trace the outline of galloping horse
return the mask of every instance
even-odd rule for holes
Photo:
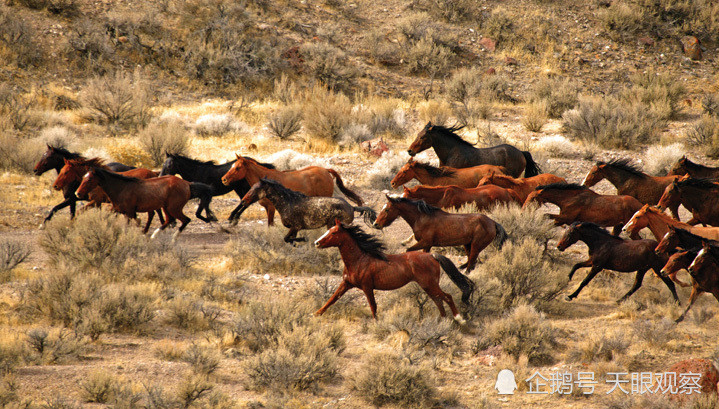
[[[688,270],[693,280],[689,303],[686,309],[676,321],[679,322],[683,320],[689,310],[696,300],[699,295],[704,292],[710,292],[719,302],[719,249],[706,243],[689,266]]]
[[[554,220],[555,225],[571,224],[575,222],[592,222],[604,227],[614,227],[613,234],[618,236],[622,227],[642,205],[638,200],[630,196],[614,195],[600,195],[578,184],[554,183],[549,185],[538,186],[527,198],[524,204],[525,208],[531,201],[536,201],[541,204],[550,203],[557,205],[560,209],[560,214],[548,216]]]
[[[569,276],[570,280],[577,269],[584,267],[591,267],[591,270],[575,291],[567,297],[568,301],[576,298],[582,289],[603,269],[609,269],[620,272],[636,272],[634,286],[616,302],[621,303],[634,293],[641,286],[645,273],[651,268],[655,273],[669,288],[675,301],[679,303],[674,284],[670,279],[660,273],[669,257],[665,255],[659,255],[654,252],[657,242],[649,239],[637,240],[627,240],[614,236],[594,223],[580,222],[575,222],[568,229],[558,243],[557,247],[561,252],[578,241],[582,241],[589,247],[589,257],[586,261],[575,264],[570,271]]]
[[[425,127],[421,130],[407,151],[410,157],[432,147],[440,160],[440,166],[450,166],[456,168],[462,168],[488,164],[505,167],[511,176],[518,177],[524,172],[525,177],[538,175],[541,171],[529,152],[520,150],[513,146],[507,144],[503,144],[487,148],[476,148],[455,133],[463,127],[446,127],[428,122]]]
[[[679,227],[669,226],[669,230],[663,237],[655,249],[656,252],[661,253],[669,253],[676,248],[687,249],[700,249],[706,242],[714,246],[719,246],[719,241],[697,235],[692,233],[685,229]]]
[[[305,241],[305,238],[297,238],[298,231],[323,227],[331,228],[337,220],[350,225],[354,219],[354,212],[360,212],[365,218],[365,222],[371,225],[376,217],[374,210],[368,207],[353,207],[345,199],[336,197],[311,197],[299,192],[288,189],[278,182],[270,179],[262,178],[242,198],[240,206],[243,210],[253,203],[266,198],[280,214],[283,225],[289,229],[284,241],[290,243],[297,241]]]
[[[663,213],[659,208],[647,205],[638,210],[624,226],[623,230],[632,236],[637,236],[641,229],[648,227],[657,240],[661,240],[669,231],[670,227],[675,227],[685,229],[700,236],[711,239],[719,239],[719,228],[713,227],[692,226],[692,225],[678,221]]]
[[[445,272],[462,293],[462,301],[467,304],[474,290],[474,283],[462,274],[449,259],[441,255],[415,251],[392,255],[385,254],[383,245],[379,240],[364,232],[359,227],[343,225],[339,221],[315,242],[317,248],[338,247],[344,264],[343,280],[329,300],[315,313],[320,316],[347,291],[352,288],[359,288],[364,292],[370,306],[373,318],[376,318],[376,304],[373,290],[392,290],[400,288],[412,281],[416,282],[428,295],[437,306],[442,317],[447,316],[442,302],[448,303],[455,320],[461,323],[465,322],[455,305],[451,295],[443,291],[439,285],[441,270]]]
[[[166,153],[167,158],[163,164],[160,176],[167,175],[175,175],[179,174],[183,179],[192,182],[197,182],[209,185],[212,189],[213,196],[219,196],[234,191],[240,199],[248,192],[251,186],[245,179],[241,179],[229,185],[222,184],[222,176],[226,174],[235,162],[235,160],[222,164],[217,164],[213,161],[202,161],[184,156],[179,154]],[[208,206],[205,213],[208,218],[214,218],[214,214]],[[230,220],[237,216],[240,204],[231,213]],[[267,163],[261,163],[261,165],[267,168],[274,169],[274,165]]]
[[[668,261],[659,273],[670,278],[674,282],[678,284],[682,287],[688,287],[693,284],[685,283],[676,277],[679,271],[688,269],[692,262],[696,257],[700,249],[694,249],[679,251],[670,255]]]
[[[529,195],[537,186],[555,183],[566,183],[565,179],[553,174],[547,173],[521,179],[517,179],[510,176],[502,175],[491,172],[483,177],[477,186],[494,185],[509,189],[516,193],[523,204]]]
[[[78,153],[73,153],[62,147],[54,146],[48,144],[46,151],[35,166],[33,171],[36,176],[39,176],[51,169],[55,169],[59,173],[64,165],[64,159],[71,159],[84,158]],[[53,207],[40,226],[42,228],[46,222],[50,220],[56,212],[66,207],[70,206],[71,217],[74,218],[75,214],[77,198],[75,192],[79,186],[79,182],[69,184],[63,188],[63,201],[59,204]],[[135,168],[116,162],[112,162],[105,165],[112,170],[118,172],[130,170]]]
[[[333,195],[334,187],[333,176],[340,191],[359,206],[363,205],[362,199],[355,193],[345,187],[340,176],[335,170],[314,166],[310,166],[297,170],[281,171],[267,167],[253,159],[241,157],[236,154],[237,159],[221,180],[224,185],[228,186],[237,181],[245,178],[252,186],[262,178],[266,178],[278,181],[286,188],[303,193],[308,196],[322,196],[329,197]],[[259,202],[266,210],[269,225],[274,225],[274,208],[268,200],[264,199]],[[236,224],[244,209],[237,208],[229,217]]]
[[[438,168],[427,164],[415,161],[411,157],[408,162],[400,169],[390,183],[394,189],[416,178],[421,184],[429,186],[447,186],[452,185],[464,188],[471,188],[476,187],[481,179],[489,172],[499,172],[503,174],[507,171],[505,168],[492,165],[482,165],[464,168],[455,168],[444,166]]]
[[[683,155],[671,169],[667,175],[677,175],[679,176],[688,175],[692,178],[703,178],[715,180],[719,178],[719,167],[710,167],[693,162]]]
[[[426,186],[420,185],[412,188],[408,188],[404,187],[403,196],[404,197],[416,200],[423,200],[429,204],[440,208],[449,209],[458,209],[465,204],[472,203],[476,205],[478,210],[486,210],[498,203],[513,203],[522,204],[517,194],[510,190],[493,185],[489,185],[466,189],[461,188],[457,186]]]
[[[374,227],[379,229],[389,226],[398,217],[403,218],[412,229],[417,242],[412,246],[407,251],[423,249],[426,253],[436,246],[463,246],[468,256],[467,263],[459,268],[467,267],[467,273],[475,267],[479,253],[493,241],[500,248],[508,236],[502,225],[482,214],[477,213],[469,214],[447,213],[422,201],[417,201],[401,197],[386,195],[388,201],[377,216]]]
[[[655,177],[644,173],[628,159],[616,159],[609,162],[598,161],[587,174],[582,183],[583,186],[589,187],[593,186],[603,179],[606,179],[616,187],[618,195],[628,195],[635,198],[644,204],[654,205],[658,203],[666,187],[672,182],[676,180],[679,176],[669,176]],[[675,219],[679,220],[678,207],[679,209],[679,202],[669,207],[669,208]]]
[[[719,226],[719,185],[707,179],[696,179],[689,178],[671,182],[665,190],[658,203],[658,207],[662,210],[680,203],[694,215],[687,223],[692,225],[700,223],[713,226]]]
[[[125,215],[131,219],[135,219],[138,212],[151,212],[160,209],[164,211],[166,219],[160,228],[156,229],[151,237],[155,237],[158,232],[164,229],[175,220],[179,219],[182,223],[178,231],[173,238],[183,231],[190,220],[183,212],[184,205],[191,199],[200,197],[200,203],[195,216],[206,222],[210,220],[201,216],[201,211],[208,206],[212,198],[211,188],[207,185],[195,182],[189,182],[175,176],[170,175],[144,180],[125,176],[99,168],[94,168],[86,173],[77,191],[78,197],[84,197],[99,185],[108,196],[113,206],[114,210]]]

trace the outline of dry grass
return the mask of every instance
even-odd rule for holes
[[[166,157],[166,153],[187,155],[188,148],[190,143],[189,134],[186,128],[180,123],[176,121],[158,121],[151,123],[140,132],[138,136],[139,141],[149,156],[153,167],[157,167],[162,165]]]
[[[540,132],[548,120],[548,108],[546,102],[538,102],[530,105],[525,112],[525,115],[522,121],[522,124],[527,131],[538,133]]]
[[[700,146],[707,149],[707,155],[713,158],[719,157],[719,119],[713,116],[705,114],[686,131],[686,138],[689,145],[696,146]]]
[[[273,135],[282,140],[288,139],[300,131],[302,127],[302,112],[299,106],[292,105],[281,107],[276,111],[268,115],[268,121],[267,126]]]
[[[4,274],[10,271],[27,259],[31,252],[31,249],[18,241],[12,241],[5,239],[0,242],[0,274]]]
[[[352,106],[348,98],[344,95],[325,90],[318,87],[314,87],[307,96],[307,101],[305,105],[304,122],[304,126],[307,132],[310,136],[330,142],[337,142],[346,128],[350,123],[350,118]]]
[[[108,125],[111,130],[126,129],[144,126],[150,120],[150,93],[149,86],[139,70],[132,74],[119,71],[112,75],[97,77],[89,80],[82,93],[82,104],[87,110],[88,117],[102,124]]]
[[[531,92],[529,99],[533,102],[545,102],[547,109],[547,113],[550,118],[561,118],[563,113],[568,110],[574,108],[578,101],[578,88],[570,82],[569,79],[557,79],[544,77],[535,84]]]
[[[686,152],[685,147],[679,143],[675,143],[675,144],[663,146],[650,146],[644,154],[644,170],[652,175],[663,176],[667,174],[671,168]]]

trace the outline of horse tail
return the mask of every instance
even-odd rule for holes
[[[377,214],[371,207],[363,206],[356,206],[358,207],[353,207],[353,211],[358,212],[364,217],[365,223],[369,226],[373,226],[374,222],[377,218]]]
[[[526,151],[522,151],[523,156],[524,155],[526,163],[524,175],[525,179],[527,177],[536,176],[541,173],[541,169],[538,165],[533,159],[530,152]]]
[[[197,198],[201,201],[200,202],[197,209],[196,216],[202,220],[206,222],[213,221],[217,220],[209,208],[209,205],[212,199],[213,195],[213,191],[212,187],[206,184],[197,182],[190,182],[190,200]],[[206,210],[207,218],[203,218],[200,213],[203,209]]]
[[[432,253],[432,255],[439,263],[441,267],[452,281],[462,292],[462,297],[461,299],[464,304],[468,304],[475,289],[475,284],[468,277],[461,273],[450,259],[440,254]]]
[[[341,192],[346,196],[352,201],[356,203],[359,206],[363,206],[363,202],[361,198],[357,194],[345,187],[345,186],[339,174],[335,170],[331,169],[327,169],[329,173],[333,175],[335,179],[337,185]]]
[[[503,245],[508,238],[508,235],[506,231],[502,225],[496,222],[495,221],[496,234],[493,242],[494,246],[498,249],[501,249]]]

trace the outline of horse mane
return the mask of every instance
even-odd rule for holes
[[[705,178],[691,178],[681,181],[677,181],[677,186],[682,187],[694,187],[700,189],[715,189],[719,188],[719,185],[718,185],[709,179]]]
[[[670,230],[675,231],[679,237],[680,241],[684,242],[691,241],[691,240],[701,242],[706,242],[713,246],[719,246],[719,241],[714,240],[703,237],[695,234],[685,229],[677,227],[671,227]]]
[[[457,171],[453,169],[445,166],[440,167],[436,167],[431,165],[427,163],[419,162],[413,162],[414,166],[416,166],[424,170],[431,176],[436,178],[437,177],[453,176]]]
[[[607,230],[596,224],[591,222],[574,222],[569,228],[586,228],[601,234],[607,237],[623,241],[623,239],[610,233]]]
[[[442,135],[452,139],[459,143],[464,144],[471,147],[475,147],[473,144],[465,140],[456,133],[458,131],[465,127],[464,126],[458,125],[448,127],[441,125],[432,125],[432,130],[438,132]]]
[[[101,168],[95,168],[94,170],[100,178],[112,178],[123,181],[128,182],[140,182],[141,179],[133,177],[126,176],[112,171]]]
[[[57,152],[62,156],[68,159],[72,159],[83,158],[82,154],[71,152],[62,146],[48,145],[48,147],[52,150]]]
[[[380,240],[374,236],[363,231],[359,226],[342,224],[342,228],[347,232],[361,250],[366,253],[375,258],[386,261],[388,256],[385,254],[386,248],[385,244]]]
[[[271,188],[275,190],[282,198],[284,200],[288,202],[295,202],[307,198],[308,196],[302,193],[288,188],[283,185],[279,182],[271,179],[265,178],[261,178],[257,184],[262,183],[267,185]]]
[[[556,182],[558,183],[553,183],[545,185],[536,186],[535,190],[584,190],[589,189],[583,186],[576,183],[572,183]]]
[[[87,166],[95,168],[101,168],[107,170],[109,170],[105,164],[103,159],[95,157],[96,158],[86,159],[82,157],[68,160],[69,163],[73,166]]]
[[[637,164],[633,163],[631,159],[627,158],[622,158],[618,159],[613,159],[608,162],[598,161],[597,164],[604,164],[611,167],[624,171],[633,175],[642,177],[647,176],[639,167]]]
[[[216,165],[216,162],[213,160],[203,161],[185,156],[181,154],[177,153],[166,153],[166,156],[174,159],[178,159],[189,162],[194,165]]]
[[[704,169],[709,168],[709,167],[692,161],[684,155],[683,160],[683,165],[687,167],[688,168],[700,169]]]
[[[435,211],[442,210],[437,207],[431,205],[425,202],[423,199],[417,200],[406,198],[400,196],[396,197],[389,196],[389,200],[394,203],[407,203],[411,205],[416,206],[418,210],[422,213],[427,214],[433,214]]]

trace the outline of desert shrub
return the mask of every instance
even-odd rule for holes
[[[379,190],[390,189],[390,181],[407,161],[409,157],[405,152],[398,153],[394,151],[389,151],[384,153],[381,157],[374,162],[367,171],[365,179],[365,186],[371,187]]]
[[[555,238],[554,225],[553,221],[546,216],[545,212],[539,209],[538,205],[529,203],[524,209],[520,206],[516,204],[499,204],[486,213],[488,217],[502,225],[508,233],[508,240],[516,243],[520,243],[528,238],[534,239],[537,243],[546,248],[548,241]],[[461,212],[469,212],[474,213],[478,212],[476,206],[460,209]]]
[[[431,15],[451,23],[454,22],[459,22],[476,18],[478,11],[476,3],[470,0],[423,0],[419,2],[419,7],[426,10]]]
[[[308,134],[314,137],[331,142],[337,142],[346,128],[350,123],[350,118],[352,106],[348,98],[344,95],[314,87],[307,96],[306,108],[304,114],[304,126]]]
[[[351,379],[353,389],[357,391],[360,396],[375,406],[381,406],[385,404],[394,404],[405,407],[415,407],[430,406],[438,393],[436,386],[429,370],[420,364],[411,362],[389,353],[376,353],[369,356]]]
[[[39,138],[40,139],[53,146],[59,146],[66,147],[77,137],[74,131],[64,126],[60,125],[56,125],[54,126],[46,127],[40,131]]]
[[[193,331],[200,331],[213,328],[221,311],[217,308],[192,295],[178,295],[167,303],[167,314],[166,316],[168,323],[178,328]]]
[[[477,131],[477,142],[476,144],[480,147],[490,147],[505,143],[508,141],[505,136],[499,134],[491,127],[491,123],[488,121],[485,127],[478,127]]]
[[[468,69],[464,68],[454,72],[450,79],[445,82],[445,93],[452,103],[452,111],[458,122],[464,125],[473,125],[477,123],[479,119],[486,119],[489,115],[489,111],[493,97],[490,90],[485,89],[481,71],[477,68],[472,68]]]
[[[353,79],[357,76],[357,70],[352,64],[343,51],[332,45],[325,43],[304,43],[300,48],[300,52],[304,59],[303,68],[304,72],[324,85],[330,90],[341,92],[350,91]]]
[[[622,99],[631,105],[642,105],[647,109],[652,110],[660,119],[664,120],[675,119],[678,114],[681,110],[680,102],[686,91],[685,87],[679,82],[675,81],[666,75],[659,75],[650,71],[645,73],[636,74],[631,77],[632,85],[622,93]]]
[[[20,68],[25,68],[32,65],[38,66],[43,62],[44,58],[43,50],[36,41],[38,35],[32,25],[28,24],[22,19],[12,10],[2,5],[0,8],[0,44],[4,44],[5,47],[11,51],[10,60],[6,62],[14,62]]]
[[[340,137],[338,141],[338,145],[347,148],[357,147],[361,143],[368,140],[372,139],[374,135],[370,130],[368,126],[364,124],[353,124],[345,128]]]
[[[120,138],[112,141],[106,146],[107,154],[115,160],[124,164],[137,167],[152,168],[152,160],[148,152],[135,140]]]
[[[122,129],[144,126],[150,120],[151,94],[149,86],[139,71],[132,74],[119,71],[112,75],[107,75],[90,79],[81,94],[82,104],[88,112],[88,116],[98,122]]]
[[[655,113],[638,104],[632,105],[623,104],[614,98],[610,97],[600,99],[582,97],[579,101],[577,108],[563,113],[563,128],[570,136],[608,148],[621,148],[628,149],[643,144],[651,143],[665,122]]]
[[[153,166],[160,166],[164,163],[166,153],[186,154],[190,143],[188,132],[184,126],[180,123],[175,121],[157,121],[151,123],[139,133],[138,138],[140,143],[150,157]]]
[[[702,99],[702,109],[704,114],[707,114],[719,119],[719,94],[715,93],[707,93]]]
[[[536,142],[535,147],[553,157],[564,158],[568,158],[577,156],[581,154],[580,149],[575,144],[565,137],[560,135],[553,135],[549,136],[543,136]]]
[[[644,154],[644,170],[652,175],[662,176],[666,175],[671,168],[685,153],[685,149],[683,145],[679,143],[664,146],[658,145],[650,146]]]
[[[386,339],[388,335],[400,332],[407,335],[407,341],[412,345],[419,348],[432,347],[444,347],[456,344],[458,335],[458,331],[454,325],[452,320],[432,315],[428,317],[420,318],[417,315],[415,306],[407,303],[405,309],[400,305],[382,314],[372,329],[376,338],[380,340]],[[430,307],[435,306],[430,301]]]
[[[529,105],[526,110],[524,118],[522,120],[522,124],[527,131],[534,132],[541,132],[541,130],[547,122],[548,110],[545,102],[537,102]]]
[[[0,169],[7,171],[13,171],[27,174],[31,173],[35,165],[42,155],[45,146],[39,138],[33,139],[27,139],[19,136],[13,132],[0,129]]]
[[[301,108],[295,105],[284,106],[269,114],[267,118],[267,126],[273,135],[282,140],[288,139],[301,130],[302,126],[302,120],[303,116]]]
[[[284,149],[284,150],[276,152],[263,158],[264,162],[272,163],[278,170],[293,170],[312,165],[321,166],[327,166],[328,163],[312,155],[301,153],[291,149]]]
[[[290,105],[293,104],[299,93],[299,89],[297,83],[284,74],[281,74],[279,77],[273,80],[272,98],[286,105]]]
[[[715,158],[719,157],[719,119],[713,116],[705,114],[686,131],[686,140],[689,145],[701,147],[706,150],[707,157]]]
[[[137,287],[114,284],[106,286],[102,289],[101,298],[95,300],[89,305],[88,310],[85,314],[97,314],[94,322],[90,322],[84,315],[79,329],[96,329],[88,334],[94,339],[98,338],[97,328],[104,329],[110,332],[131,332],[142,331],[153,319],[155,315],[154,305],[155,297],[147,291]]]
[[[423,123],[432,122],[432,124],[441,125],[446,125],[449,121],[449,119],[452,115],[452,111],[450,106],[446,101],[431,100],[424,101],[417,106],[418,115],[421,122]]]
[[[554,361],[552,354],[557,345],[555,335],[556,331],[544,316],[529,305],[520,304],[504,317],[489,324],[485,335],[490,344],[502,346],[503,351],[517,360],[522,356],[526,356],[532,365],[544,365]]]
[[[294,247],[284,242],[283,238],[286,232],[283,228],[273,227],[268,228],[265,224],[252,223],[243,227],[243,239],[229,242],[225,249],[225,253],[232,261],[234,267],[271,274],[292,275],[319,275],[336,274],[340,272],[339,255],[336,249],[318,249],[312,244],[324,231],[317,230],[305,231],[300,232],[300,236],[307,237],[307,242]]]
[[[109,402],[113,397],[118,384],[116,377],[109,373],[97,371],[88,375],[86,379],[80,383],[83,392],[83,396],[86,402],[103,403]]]
[[[49,331],[39,328],[35,328],[27,331],[27,341],[30,351],[29,359],[38,364],[61,364],[73,361],[78,359],[85,349],[85,343],[76,335],[65,329],[53,329]]]
[[[205,376],[191,376],[186,378],[180,385],[178,392],[178,399],[179,407],[186,409],[192,407],[196,402],[209,394],[214,387],[214,384],[210,383]]]
[[[632,324],[633,333],[638,338],[656,347],[661,347],[667,344],[668,342],[677,338],[677,326],[675,322],[666,318],[662,318],[661,320],[635,320]]]
[[[705,325],[708,321],[712,320],[716,315],[715,312],[708,308],[704,307],[703,308],[699,308],[691,310],[690,316],[692,320],[697,326],[701,326]]]
[[[16,367],[23,363],[26,353],[23,343],[23,341],[17,334],[6,332],[0,334],[1,339],[0,346],[0,375],[4,376],[12,373]]]
[[[547,108],[547,112],[550,118],[561,118],[563,113],[568,110],[574,108],[578,101],[578,90],[576,86],[567,79],[562,80],[545,77],[537,82],[532,89],[529,98],[531,102],[545,101]]]
[[[203,115],[197,118],[193,127],[197,135],[204,137],[211,136],[221,136],[231,132],[240,133],[244,131],[247,127],[244,123],[238,121],[229,113],[221,114],[212,113]]]
[[[499,46],[515,37],[515,25],[514,20],[504,8],[500,7],[495,7],[481,22],[480,28],[484,36],[496,40]]]
[[[352,112],[355,117],[357,122],[367,126],[369,131],[373,135],[390,134],[396,136],[404,136],[408,126],[408,120],[403,109],[398,107],[397,101],[393,99],[375,97],[366,99],[363,104],[353,107]]]
[[[216,349],[209,346],[204,346],[193,343],[185,350],[181,357],[182,361],[188,363],[192,368],[194,372],[198,374],[209,375],[213,373],[219,368],[220,360],[220,356]]]
[[[446,71],[452,66],[453,54],[449,48],[442,44],[437,42],[429,36],[425,36],[409,46],[405,53],[404,59],[410,72],[426,74],[433,77]]]
[[[271,350],[267,350],[249,359],[245,363],[253,387],[258,389],[281,390],[293,389],[302,390],[314,388],[317,384],[331,380],[335,377],[338,369],[337,360],[338,352],[328,336],[322,329],[303,327],[297,327],[290,330],[285,330],[278,334],[277,346]]]
[[[115,51],[108,35],[103,25],[87,17],[83,17],[77,20],[70,29],[68,37],[67,55],[80,66],[93,68],[99,66],[103,61],[114,60]]]
[[[378,28],[371,30],[362,37],[360,45],[360,51],[365,50],[365,52],[373,62],[386,66],[395,66],[399,64],[402,51],[401,45],[396,42],[390,40],[387,36],[385,31]]]
[[[610,36],[616,39],[623,39],[637,33],[645,28],[646,21],[641,9],[635,3],[621,2],[614,2],[598,16]]]
[[[294,305],[293,301],[285,299],[280,299],[267,302],[253,302],[246,305],[237,315],[233,330],[237,341],[242,343],[254,352],[259,352],[276,345],[281,334],[305,323],[310,313],[308,306],[304,304]]]
[[[0,240],[0,273],[5,273],[13,269],[27,259],[31,252],[31,249],[18,241],[11,241],[7,239]]]
[[[631,344],[631,340],[626,337],[622,332],[615,332],[611,334],[601,333],[603,334],[592,334],[586,339],[582,340],[578,347],[570,351],[569,355],[569,359],[576,362],[587,363],[597,361],[603,361],[608,362],[616,359],[618,355],[624,354]]]

